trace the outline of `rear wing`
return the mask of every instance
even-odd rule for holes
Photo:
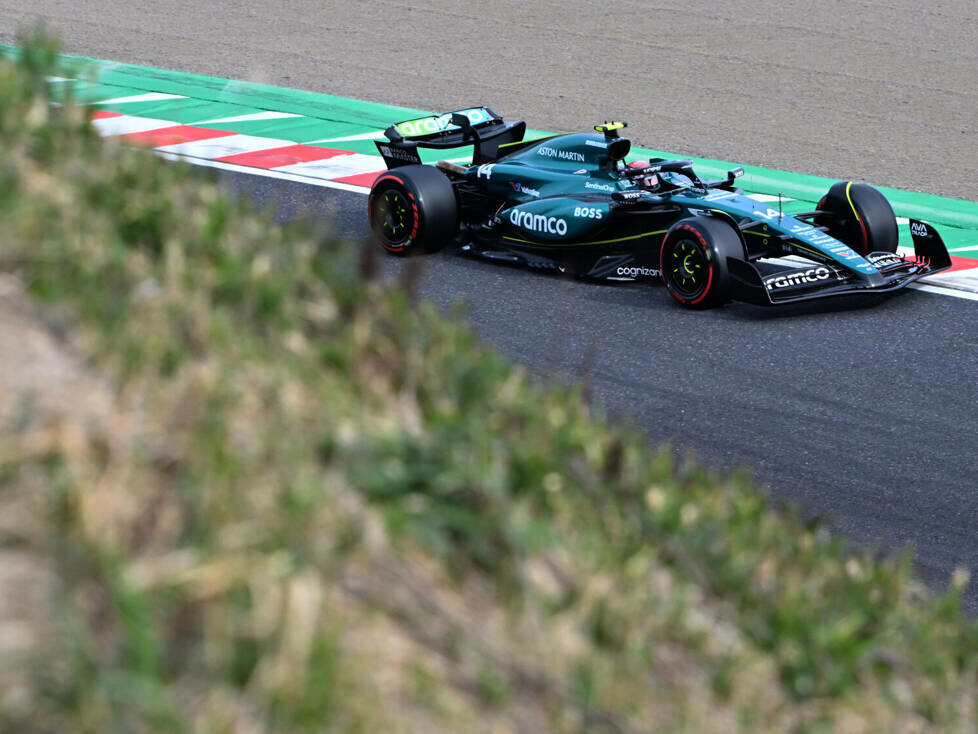
[[[389,168],[421,163],[419,149],[449,149],[473,145],[473,166],[498,159],[500,145],[522,141],[526,128],[525,121],[505,122],[502,117],[487,107],[476,107],[396,123],[385,130],[386,141],[375,141],[378,150]]]

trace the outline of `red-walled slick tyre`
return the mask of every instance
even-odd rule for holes
[[[373,184],[368,200],[368,211],[371,228],[378,241],[387,251],[397,255],[409,255],[436,251],[452,240],[458,231],[458,206],[454,189],[448,178],[437,169],[420,165],[398,167],[380,175]]]
[[[727,258],[743,259],[743,249],[739,235],[726,222],[710,217],[698,216],[682,220],[673,225],[664,239],[660,254],[660,265],[663,279],[671,296],[685,308],[702,309],[721,305],[731,300],[731,289],[727,263]]]
[[[896,253],[899,235],[895,215],[887,199],[876,189],[865,184],[844,181],[834,184],[818,204],[818,210],[824,213],[815,217],[815,224],[827,227],[827,233],[845,244],[863,256],[876,251]]]

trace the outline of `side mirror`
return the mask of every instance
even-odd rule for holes
[[[733,169],[728,171],[728,179],[732,181],[744,175],[744,169],[741,167],[737,167]]]
[[[616,138],[608,143],[608,156],[613,161],[619,161],[624,159],[630,151],[631,145],[630,141],[626,138]]]

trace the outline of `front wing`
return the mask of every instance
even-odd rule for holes
[[[813,263],[797,268],[790,268],[771,273],[763,273],[753,264],[734,258],[728,258],[728,271],[730,275],[733,299],[763,306],[787,304],[836,296],[882,294],[898,291],[923,277],[943,271],[951,266],[951,259],[939,234],[930,226],[917,220],[911,220],[910,224],[915,253],[911,258],[883,252],[871,253],[865,258],[874,265],[882,277],[872,284],[842,267],[831,263]]]

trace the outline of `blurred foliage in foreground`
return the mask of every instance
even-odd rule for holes
[[[0,428],[0,592],[39,600],[26,615],[0,620],[0,730],[77,732],[446,731],[975,731],[978,629],[960,615],[956,589],[934,599],[911,577],[908,560],[879,560],[847,550],[827,533],[772,508],[742,477],[717,478],[649,448],[641,435],[596,417],[575,388],[542,389],[502,358],[481,347],[464,327],[413,301],[399,284],[374,282],[346,243],[254,214],[191,170],[96,137],[78,106],[50,107],[44,80],[56,58],[49,42],[33,38],[20,62],[0,65],[0,270],[17,275],[89,366],[98,410],[67,405],[55,421],[24,410]]]

